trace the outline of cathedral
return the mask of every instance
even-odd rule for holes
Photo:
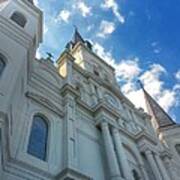
[[[39,59],[35,58],[36,51],[42,41],[43,33],[43,15],[41,10],[33,4],[33,0],[0,0],[0,180],[180,180],[180,125],[175,122],[171,118],[148,93],[142,86],[148,111],[148,114],[142,109],[137,109],[122,93],[115,76],[115,70],[101,58],[94,53],[92,44],[81,36],[76,28],[72,39],[65,47],[63,52],[57,60],[57,65],[55,66],[51,59],[51,53],[47,59]]]

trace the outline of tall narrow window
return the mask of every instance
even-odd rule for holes
[[[0,54],[0,77],[4,69],[6,64],[5,63],[3,56]]]
[[[42,116],[37,115],[35,116],[34,116],[32,125],[31,130],[29,141],[28,148],[28,153],[40,159],[45,161],[46,160],[47,148],[48,129],[48,125],[46,121]]]
[[[11,17],[11,19],[15,22],[20,26],[24,28],[26,24],[27,21],[25,17],[22,13],[18,12],[14,12]]]

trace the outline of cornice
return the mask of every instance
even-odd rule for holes
[[[157,140],[152,136],[144,131],[142,131],[135,136],[137,142],[138,142],[145,139],[146,140],[149,142],[150,142],[155,145],[157,145]]]
[[[48,81],[43,77],[39,74],[35,73],[37,72],[33,72],[31,73],[31,77],[28,81],[28,85],[33,88],[37,90],[45,89],[44,88],[45,85],[46,89],[47,87],[49,91],[47,92],[51,92],[52,90],[53,94],[56,94],[56,96],[59,96],[60,87],[49,81]]]
[[[58,66],[63,63],[64,63],[64,62],[66,59],[73,62],[75,61],[75,59],[68,50],[67,50],[63,51],[63,52],[60,56],[57,61]]]
[[[62,109],[57,106],[50,100],[43,96],[33,92],[28,91],[25,93],[26,97],[27,97],[35,101],[44,106],[50,110],[54,112],[60,116],[63,117],[64,115],[64,113]]]
[[[60,93],[63,97],[64,96],[67,94],[70,94],[75,97],[79,97],[80,95],[74,87],[68,84],[66,84],[61,88]]]
[[[66,179],[83,180],[92,180],[94,179],[89,176],[85,175],[78,171],[74,169],[67,168],[65,169],[60,173],[56,176],[56,178],[57,180]]]

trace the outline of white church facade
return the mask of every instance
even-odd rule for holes
[[[34,5],[32,0],[0,0],[0,180],[180,180],[180,125],[176,124],[145,90],[143,89],[149,114],[145,113],[142,109],[137,109],[121,92],[115,77],[115,70],[93,52],[91,43],[83,39],[76,28],[73,39],[67,45],[64,51],[57,61],[57,66],[54,65],[50,58],[44,59],[36,59],[35,56],[37,48],[42,41],[43,17],[41,10]]]

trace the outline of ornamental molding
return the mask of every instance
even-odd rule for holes
[[[65,169],[60,173],[57,175],[55,179],[58,180],[63,180],[68,179],[66,180],[70,179],[69,180],[73,179],[74,180],[92,180],[94,179],[89,176],[85,175],[78,171],[73,169],[67,168]]]
[[[27,91],[25,94],[27,98],[29,98],[37,102],[50,110],[54,112],[62,117],[64,116],[64,114],[62,110],[63,109],[61,109],[50,100],[43,96],[33,92]]]
[[[142,131],[135,136],[136,140],[139,144],[143,141],[143,142],[147,141],[145,142],[149,143],[153,145],[157,145],[157,139],[156,141],[155,137],[152,136],[144,131]]]

